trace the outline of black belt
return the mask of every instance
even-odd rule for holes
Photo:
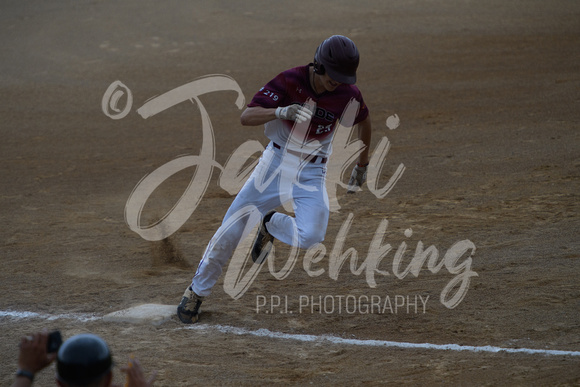
[[[316,163],[318,159],[320,159],[320,163],[323,164],[327,162],[328,158],[320,156],[315,156],[294,151],[287,149],[286,150],[287,152],[296,156],[300,157],[305,160],[307,160],[312,163]],[[273,142],[273,146],[277,149],[282,149],[282,147],[276,143]]]

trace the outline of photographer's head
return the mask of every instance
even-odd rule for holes
[[[110,386],[112,381],[112,365],[113,365],[111,353],[106,342],[98,336],[91,334],[79,334],[68,339],[59,349],[57,359],[57,370],[56,377],[58,385],[65,387],[101,387]]]

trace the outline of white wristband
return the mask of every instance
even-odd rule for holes
[[[280,119],[280,113],[282,109],[282,107],[277,107],[275,111],[275,114],[276,118]]]

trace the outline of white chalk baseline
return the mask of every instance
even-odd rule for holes
[[[477,353],[504,353],[557,356],[580,356],[580,351],[558,350],[519,348],[508,348],[492,346],[476,346],[452,344],[441,344],[398,342],[394,341],[353,339],[324,335],[320,336],[303,334],[293,334],[271,331],[267,329],[252,330],[230,326],[202,324],[186,325],[179,329],[208,331],[213,330],[226,334],[245,335],[285,340],[291,340],[303,342],[327,342],[332,344],[371,347],[391,347],[409,349],[443,350],[450,351],[465,351]],[[51,321],[62,319],[74,320],[84,322],[101,320],[101,317],[93,314],[76,313],[55,315],[22,311],[0,311],[0,318],[21,320],[32,319],[40,319]]]

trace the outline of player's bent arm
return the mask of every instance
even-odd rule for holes
[[[264,124],[277,118],[275,113],[277,108],[266,108],[257,106],[255,107],[249,107],[241,114],[240,121],[243,126],[256,126]]]
[[[359,164],[362,166],[369,164],[369,152],[371,140],[372,129],[370,115],[366,119],[358,123],[358,136],[361,141],[365,144],[365,148],[362,152],[359,157]]]

